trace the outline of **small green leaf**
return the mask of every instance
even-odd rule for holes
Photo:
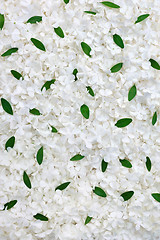
[[[23,76],[18,72],[14,70],[11,70],[11,73],[18,81],[21,77],[22,79],[23,80],[24,80]]]
[[[152,118],[152,125],[156,125],[155,124],[157,121],[157,112],[155,112]]]
[[[42,20],[42,16],[34,16],[30,18],[27,20],[27,23],[35,24],[35,23],[43,21]]]
[[[13,53],[14,53],[18,51],[18,48],[12,48],[8,50],[1,55],[2,57],[9,56]]]
[[[91,49],[89,45],[84,42],[81,42],[81,46],[83,51],[87,56],[91,57],[91,54],[90,56]]]
[[[102,189],[98,187],[94,187],[96,188],[92,191],[97,195],[102,197],[106,197],[107,196],[103,189]]]
[[[29,178],[26,172],[24,170],[23,176],[23,180],[25,185],[30,189],[31,189],[31,183]]]
[[[114,125],[117,126],[119,128],[125,127],[129,125],[132,121],[132,119],[128,118],[124,118],[119,120],[118,120],[116,124]]]
[[[13,200],[9,202],[8,201],[5,205],[4,203],[4,209],[3,210],[7,209],[8,210],[12,208],[17,202],[17,200]]]
[[[64,3],[67,4],[69,3],[69,0],[64,0]]]
[[[38,164],[41,165],[43,160],[43,145],[38,151],[36,157]]]
[[[1,103],[4,110],[6,112],[11,115],[13,115],[13,111],[12,108],[10,104],[6,99],[2,98],[1,99]]]
[[[130,89],[128,95],[128,101],[130,101],[136,96],[137,92],[136,86],[134,84]]]
[[[5,22],[4,15],[2,14],[0,14],[0,27],[1,31],[4,25],[4,20]]]
[[[45,216],[39,213],[38,213],[32,217],[36,218],[35,219],[43,221],[48,221],[48,218]]]
[[[90,115],[89,109],[87,105],[83,104],[80,108],[81,114],[87,119],[89,119],[89,115]]]
[[[121,198],[122,196],[125,202],[126,201],[130,199],[134,194],[134,191],[126,191],[128,192],[123,192],[125,193],[121,194]]]
[[[143,14],[145,15],[140,15],[137,19],[135,23],[135,24],[140,22],[144,20],[148,17],[149,17],[150,14]]]
[[[36,46],[34,47],[36,47],[41,50],[44,51],[46,51],[45,47],[42,42],[37,39],[33,38],[31,38],[32,43]]]
[[[105,162],[103,158],[102,160],[101,164],[101,168],[102,172],[105,172],[107,168],[108,164],[108,162]]]
[[[147,155],[146,160],[146,167],[149,172],[151,169],[151,161],[149,157]]]
[[[157,63],[159,62],[157,62],[153,59],[148,60],[150,61],[151,65],[154,69],[160,70],[160,65]]]
[[[62,29],[60,28],[62,27],[56,27],[58,28],[54,28],[55,33],[59,36],[59,37],[64,38],[64,33]]]
[[[121,162],[122,166],[126,167],[127,168],[132,168],[132,164],[128,161],[129,160],[123,159],[118,160]]]
[[[113,39],[116,45],[117,45],[121,48],[123,49],[124,48],[124,44],[122,39],[119,35],[115,34],[113,35]]]
[[[76,69],[74,69],[72,74],[75,76],[75,81],[79,80],[78,79],[77,76],[78,70]]]
[[[91,221],[92,217],[88,216],[87,215],[85,222],[85,226],[87,224]]]
[[[51,132],[56,133],[59,131],[55,128],[56,127],[51,126],[52,129]]]
[[[123,63],[119,63],[115,65],[109,70],[113,73],[117,73],[116,72],[120,71],[121,67],[122,69]]]
[[[38,109],[34,108],[32,109],[30,109],[29,112],[34,115],[41,115],[40,111]]]
[[[111,2],[107,1],[100,2],[102,3],[102,4],[111,8],[120,8],[120,6]]]
[[[151,194],[154,199],[159,202],[160,202],[160,194],[158,193],[153,193]]]
[[[60,185],[55,188],[55,192],[57,190],[61,190],[61,191],[65,189],[66,187],[67,189],[67,187],[70,183],[71,182],[66,182]]]
[[[83,156],[79,154],[78,154],[74,156],[69,160],[72,161],[78,161],[84,158],[86,156]]]
[[[49,81],[46,81],[44,85],[42,86],[41,90],[42,92],[43,88],[46,88],[46,90],[50,89],[50,86],[55,83],[55,81],[57,80],[53,79]]]
[[[96,12],[90,11],[83,11],[88,14],[96,15]]]
[[[12,137],[8,139],[5,145],[5,149],[7,152],[8,147],[13,148],[15,143],[15,138],[13,135]]]
[[[94,93],[91,87],[89,86],[86,87],[89,94],[94,97],[95,94]]]

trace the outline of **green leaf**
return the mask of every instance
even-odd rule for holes
[[[90,11],[83,11],[88,14],[96,15],[96,12]]]
[[[94,97],[95,94],[94,93],[91,87],[89,86],[86,87],[89,94]]]
[[[13,200],[9,202],[8,201],[5,205],[4,203],[4,209],[3,210],[7,209],[8,210],[12,208],[17,202],[17,200]]]
[[[42,16],[34,16],[30,18],[27,20],[27,23],[35,24],[35,23],[43,21],[42,20]]]
[[[151,65],[154,69],[160,70],[160,65],[153,59],[148,60],[150,61]]]
[[[113,73],[117,73],[116,72],[120,71],[121,67],[122,69],[123,63],[119,63],[115,65],[109,70]]]
[[[33,38],[31,38],[32,43],[39,49],[43,51],[46,51],[45,47],[42,42],[37,39]]]
[[[40,111],[38,109],[34,108],[32,109],[30,109],[29,112],[34,115],[41,115]]]
[[[38,164],[41,165],[43,160],[43,145],[38,151],[36,157]]]
[[[92,217],[88,216],[87,215],[85,222],[85,226],[87,224],[91,221]]]
[[[128,101],[130,101],[136,96],[137,92],[136,86],[134,84],[130,89],[128,95]]]
[[[78,70],[76,69],[74,69],[72,74],[75,76],[75,81],[79,80],[78,79],[77,76]]]
[[[60,185],[55,188],[55,192],[57,190],[61,190],[61,191],[68,187],[68,186],[70,183],[71,182],[66,182]]]
[[[49,81],[46,81],[44,85],[42,86],[41,90],[42,92],[43,88],[46,88],[46,90],[50,89],[50,86],[55,83],[55,81],[57,80],[53,79]]]
[[[119,128],[125,127],[129,125],[132,121],[132,119],[130,118],[124,118],[119,120],[118,120],[116,124],[114,125],[117,126]]]
[[[123,159],[118,160],[121,162],[122,166],[126,167],[127,168],[132,168],[132,164],[128,161],[129,160]]]
[[[123,197],[124,201],[126,201],[130,199],[132,197],[134,193],[134,191],[126,191],[128,192],[124,192],[124,193],[120,195]]]
[[[4,110],[6,112],[11,115],[13,115],[13,111],[12,108],[10,104],[6,99],[2,98],[1,99],[1,103]]]
[[[108,162],[106,162],[105,163],[104,158],[101,163],[101,168],[102,172],[105,172],[107,168],[108,164]]]
[[[48,218],[45,216],[39,213],[38,213],[32,217],[36,218],[35,219],[43,221],[48,221]]]
[[[0,14],[0,27],[1,31],[4,25],[4,20],[5,22],[4,15],[2,14]]]
[[[11,73],[18,81],[21,77],[22,79],[23,80],[24,80],[23,76],[18,72],[14,70],[11,70]]]
[[[100,187],[95,187],[95,189],[93,191],[95,194],[101,197],[106,197],[107,196],[103,189],[99,188]]]
[[[157,112],[155,112],[152,118],[152,125],[156,125],[155,124],[157,121]]]
[[[15,138],[13,135],[12,137],[8,139],[5,145],[5,150],[7,150],[8,152],[7,148],[8,150],[8,147],[13,148],[15,143]]]
[[[107,1],[100,2],[102,3],[102,4],[111,8],[120,8],[120,6],[111,2]]]
[[[146,160],[146,167],[149,172],[151,169],[151,161],[149,157],[147,155]]]
[[[89,109],[87,105],[83,104],[80,108],[81,114],[87,119],[89,119],[89,115],[90,115]]]
[[[79,154],[78,154],[74,156],[69,160],[72,161],[78,161],[84,158],[86,156],[83,156]]]
[[[149,17],[150,14],[143,14],[145,15],[140,15],[137,19],[135,23],[135,24],[140,22],[144,20],[148,17]]]
[[[69,0],[64,0],[64,3],[68,4],[69,2]]]
[[[14,53],[18,51],[18,48],[12,48],[8,50],[1,55],[2,57],[9,56],[13,53]]]
[[[59,36],[59,37],[64,38],[64,34],[62,29],[60,28],[62,27],[56,27],[58,28],[54,28],[55,33]]]
[[[31,183],[29,178],[26,172],[24,170],[23,176],[23,180],[25,185],[30,189],[31,189]]]
[[[158,193],[153,193],[151,194],[154,199],[159,202],[160,202],[160,194]]]
[[[116,45],[117,45],[121,48],[123,49],[124,48],[124,44],[122,39],[119,35],[115,34],[113,35],[113,39]]]
[[[83,51],[87,56],[91,57],[91,54],[90,56],[91,49],[89,45],[84,42],[81,42],[81,46]]]

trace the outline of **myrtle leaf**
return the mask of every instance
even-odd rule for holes
[[[17,202],[17,200],[13,200],[9,202],[8,201],[5,205],[4,203],[4,209],[3,210],[7,209],[8,210],[12,208]]]
[[[126,201],[130,199],[134,194],[134,191],[126,191],[128,192],[123,192],[125,193],[121,194],[121,198],[122,196],[125,202]]]
[[[38,151],[36,157],[38,164],[41,165],[43,160],[43,145]]]
[[[36,218],[35,219],[43,221],[48,221],[48,218],[45,216],[39,213],[38,213],[32,217]]]
[[[18,51],[18,48],[12,48],[8,50],[1,55],[2,57],[9,56],[13,53],[14,53]]]
[[[101,168],[102,172],[105,172],[107,168],[108,164],[108,162],[106,162],[105,163],[104,158],[101,163]]]
[[[58,28],[54,28],[55,33],[59,36],[59,37],[64,38],[64,34],[62,29],[60,28],[62,27],[56,27]]]
[[[113,73],[117,73],[116,72],[120,71],[121,67],[122,69],[123,63],[119,63],[115,65],[109,70]]]
[[[7,151],[8,148],[13,148],[15,143],[15,138],[13,135],[12,137],[8,139],[5,145],[5,150]]]
[[[121,48],[123,49],[124,48],[124,44],[122,39],[119,35],[115,34],[113,35],[113,39],[116,45],[117,45]]]
[[[97,195],[102,197],[106,197],[107,196],[103,189],[102,189],[98,187],[94,187],[96,188],[92,191]]]
[[[160,70],[160,65],[157,63],[159,62],[157,62],[153,59],[148,60],[150,61],[151,65],[154,69]]]
[[[42,42],[37,39],[33,38],[31,38],[32,43],[36,46],[34,47],[36,47],[41,50],[44,51],[46,51],[45,47]]]
[[[137,92],[136,86],[134,84],[130,89],[128,95],[128,101],[130,101],[136,96]]]
[[[119,128],[125,127],[129,125],[132,121],[132,119],[130,118],[124,118],[119,120],[118,120],[116,124],[114,125],[117,126]]]
[[[153,193],[151,194],[154,199],[159,202],[160,202],[160,193]]]
[[[89,86],[86,87],[89,94],[94,97],[95,94],[94,93],[91,87]]]
[[[12,108],[10,104],[6,99],[2,98],[1,99],[1,103],[4,110],[6,112],[11,115],[13,115],[13,111]]]
[[[89,109],[87,105],[83,104],[80,108],[81,114],[87,119],[89,119],[89,115],[90,115]]]
[[[23,180],[25,185],[30,189],[31,189],[31,183],[29,178],[26,172],[24,170],[23,176]]]
[[[52,129],[51,132],[56,133],[59,131],[55,128],[56,127],[51,126]]]
[[[83,156],[79,154],[78,154],[74,156],[69,160],[72,161],[78,161],[84,158],[86,156]]]
[[[79,80],[78,79],[77,76],[78,70],[76,69],[74,69],[72,73],[75,77],[75,81]]]
[[[135,22],[135,24],[140,22],[144,20],[148,17],[149,17],[150,14],[142,14],[144,15],[140,15]]]
[[[152,120],[152,125],[155,125],[157,121],[157,113],[156,111],[153,115]]]
[[[91,54],[90,56],[91,49],[89,45],[84,42],[81,42],[81,46],[83,51],[87,56],[91,57]]]
[[[151,161],[149,157],[147,155],[146,160],[146,167],[149,172],[151,169]]]
[[[64,3],[68,4],[69,2],[69,0],[64,0]]]
[[[132,164],[128,161],[129,160],[123,159],[118,160],[121,162],[122,166],[126,167],[127,168],[132,168]]]
[[[0,14],[0,28],[2,31],[2,27],[3,29],[5,19],[3,14]]]
[[[57,190],[61,190],[61,191],[68,187],[68,186],[70,183],[71,182],[66,182],[60,185],[55,188],[55,192]]]
[[[18,80],[20,80],[21,77],[23,81],[24,80],[23,76],[18,72],[14,70],[11,70],[11,74]]]
[[[30,18],[27,20],[27,23],[35,24],[35,23],[43,21],[42,20],[42,16],[34,16]]]
[[[46,90],[50,89],[50,86],[55,83],[55,81],[57,80],[53,79],[49,81],[46,81],[44,85],[42,86],[41,91],[42,91],[44,87]]]
[[[96,12],[90,11],[83,11],[88,14],[96,15]]]
[[[34,115],[41,115],[40,111],[38,109],[34,108],[32,109],[30,109],[29,112]]]
[[[111,2],[107,1],[104,1],[100,3],[102,3],[102,4],[108,7],[113,8],[120,8],[120,6]]]
[[[92,217],[88,216],[87,215],[85,222],[85,226],[87,224],[91,221]]]

